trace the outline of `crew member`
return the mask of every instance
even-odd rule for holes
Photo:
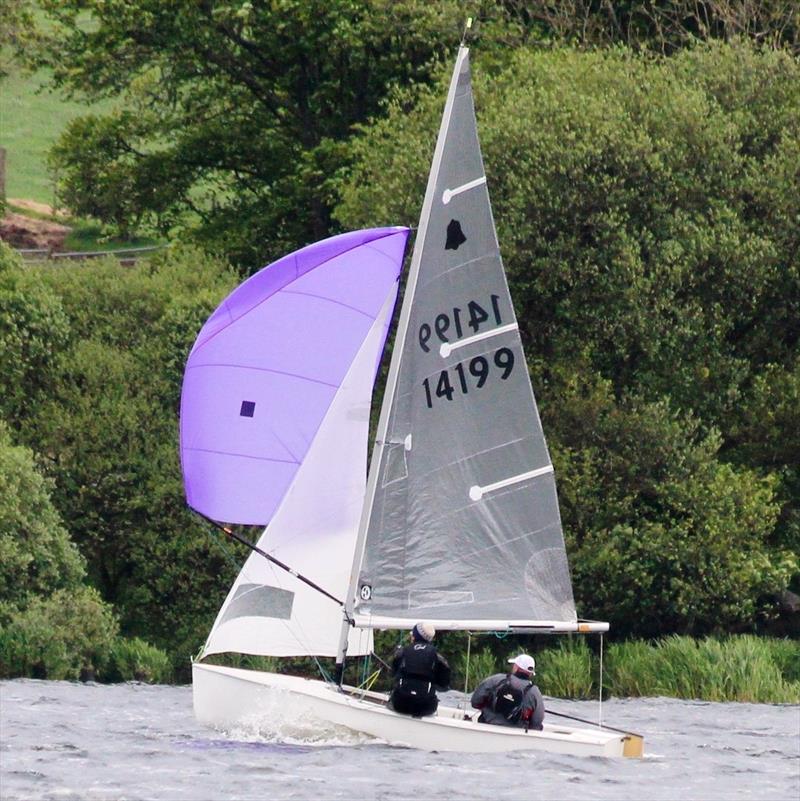
[[[410,643],[397,648],[391,666],[395,681],[388,705],[397,712],[415,717],[421,717],[433,714],[439,705],[435,689],[445,691],[449,689],[451,671],[448,663],[432,643],[435,633],[434,627],[428,623],[420,622],[415,625],[410,634]]]
[[[471,696],[471,703],[474,708],[482,710],[478,722],[540,730],[543,728],[544,702],[540,690],[532,681],[535,671],[535,661],[529,654],[521,654],[507,661],[513,666],[509,674],[495,674],[483,680]]]

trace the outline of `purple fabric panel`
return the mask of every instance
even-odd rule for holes
[[[209,318],[197,338],[186,366],[181,403],[181,458],[188,505],[212,519],[234,523],[266,524],[282,499],[309,448],[337,390],[386,299],[396,297],[397,283],[409,230],[404,228],[382,228],[345,234],[311,245],[268,266],[239,286]]]
[[[254,305],[261,303],[299,276],[334,258],[339,255],[355,249],[364,244],[385,238],[396,239],[392,235],[408,229],[388,228],[378,228],[346,233],[315,243],[275,261],[252,276],[231,293],[215,311],[203,327],[194,347],[196,349],[215,333],[251,310]],[[384,245],[383,250],[391,249],[391,245]]]

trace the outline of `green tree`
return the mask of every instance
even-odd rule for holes
[[[219,547],[186,508],[181,484],[177,437],[180,388],[186,358],[199,328],[236,280],[228,265],[191,248],[169,250],[137,268],[123,268],[114,260],[85,263],[67,270],[41,270],[41,278],[62,303],[73,334],[61,360],[51,393],[22,429],[27,440],[39,453],[52,455],[47,467],[55,482],[53,496],[74,539],[86,557],[90,581],[117,610],[123,634],[143,637],[169,651],[178,669],[187,670],[189,657],[201,644],[232,573]]]
[[[101,599],[95,590],[84,585],[85,561],[70,538],[51,499],[52,483],[37,471],[31,450],[13,444],[7,426],[0,420],[0,677],[35,676],[40,678],[69,679],[92,676],[106,666],[118,628],[112,607]]]
[[[66,345],[69,334],[69,323],[57,296],[48,289],[37,276],[24,270],[20,260],[4,242],[0,241],[0,415],[16,428],[22,419],[30,415],[49,388],[59,355]]]
[[[33,27],[29,0],[0,0],[0,18],[2,22],[0,26],[0,81],[7,76],[11,67],[10,60],[14,53],[20,51],[28,41],[30,32]],[[0,198],[0,203],[4,199]]]
[[[583,613],[612,621],[616,632],[650,637],[670,633],[704,634],[746,630],[775,614],[775,598],[800,568],[795,550],[775,546],[772,537],[780,510],[776,497],[778,477],[760,478],[755,471],[722,463],[718,456],[720,438],[714,433],[704,435],[697,420],[671,410],[667,402],[615,401],[607,381],[587,385],[575,378],[560,389],[558,415],[547,414],[565,529],[577,600]]]
[[[14,445],[7,426],[0,420],[0,626],[11,613],[25,608],[34,597],[47,595],[60,589],[72,590],[81,582],[85,574],[85,562],[67,532],[50,496],[52,484],[36,470],[33,455],[29,449]]]
[[[23,610],[13,615],[7,625],[0,628],[0,677],[28,676],[58,680],[92,679],[104,670],[109,662],[118,631],[118,624],[111,607],[102,600],[93,588],[83,586],[70,590],[58,590],[47,598],[37,597]]]
[[[457,43],[468,9],[454,0],[430,4],[421,0],[334,0],[324,3],[284,0],[279,3],[183,0],[166,4],[157,0],[41,0],[51,26],[38,61],[53,68],[56,83],[71,92],[91,98],[124,95],[125,110],[76,120],[68,129],[54,153],[64,203],[77,213],[94,215],[125,228],[147,220],[165,228],[181,220],[199,221],[203,238],[255,265],[329,233],[332,193],[327,180],[343,164],[340,142],[349,136],[352,125],[379,113],[388,86],[428,80],[439,56]]]
[[[604,0],[573,0],[567,3],[555,3],[544,0],[502,0],[505,7],[525,27],[536,27],[546,36],[562,42],[576,43],[584,47],[605,46],[621,43],[632,47],[651,48],[663,53],[669,53],[703,40],[749,38],[755,42],[773,47],[800,48],[800,13],[794,0],[658,0],[611,2]]]

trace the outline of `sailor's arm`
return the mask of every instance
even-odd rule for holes
[[[435,674],[434,679],[434,683],[439,690],[446,691],[450,689],[451,673],[451,669],[448,662],[442,655],[437,652],[437,658],[434,670]]]
[[[393,655],[391,665],[392,674],[396,675],[400,667],[402,661],[403,653],[403,646],[397,646]]]
[[[489,704],[493,696],[496,682],[497,676],[490,676],[482,681],[476,688],[471,697],[471,704],[473,708],[482,709]]]
[[[529,728],[539,730],[543,729],[543,722],[545,711],[543,698],[539,689],[536,685],[532,685],[525,693],[523,700],[522,718],[528,723]]]

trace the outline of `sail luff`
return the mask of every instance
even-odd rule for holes
[[[450,84],[433,158],[422,209],[395,339],[395,343],[403,343],[406,337],[411,316],[411,308],[417,285],[430,212],[434,199],[438,177],[438,170],[442,160],[446,138],[452,112],[461,67],[470,50],[462,45],[459,49]],[[390,419],[392,400],[396,389],[402,356],[402,348],[394,347],[391,358],[368,476],[365,501],[357,539],[352,573],[345,601],[345,614],[342,633],[344,638],[351,619],[355,601],[355,596],[370,520],[371,511],[376,489],[380,464]]]

